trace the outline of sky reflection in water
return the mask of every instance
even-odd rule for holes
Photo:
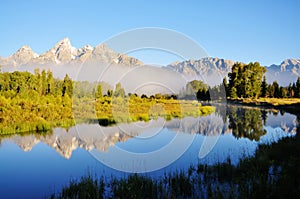
[[[115,160],[113,164],[118,164],[133,172],[153,171],[145,174],[155,178],[172,171],[186,169],[192,164],[203,163],[212,164],[225,161],[229,157],[235,165],[240,158],[253,154],[259,143],[270,143],[286,136],[293,136],[296,131],[296,116],[291,114],[274,114],[257,109],[250,113],[252,121],[259,120],[262,125],[257,127],[258,122],[250,122],[237,120],[248,120],[248,109],[240,108],[228,111],[225,116],[222,110],[212,115],[201,118],[193,118],[175,119],[165,122],[161,127],[161,121],[152,121],[153,124],[145,128],[140,125],[146,125],[142,122],[125,124],[120,128],[124,130],[132,129],[129,133],[124,133],[118,126],[102,127],[96,124],[83,124],[70,128],[67,133],[64,129],[58,128],[42,136],[37,134],[17,135],[0,138],[0,158],[1,162],[0,177],[0,191],[3,198],[39,198],[60,190],[71,179],[78,179],[89,172],[93,175],[111,177],[122,177],[129,174],[109,167],[112,163],[107,161]],[[209,150],[204,158],[199,158],[199,151],[205,139]],[[129,159],[119,154],[120,151],[146,157],[138,160]],[[154,171],[153,168],[157,168],[169,157],[171,164]],[[253,128],[260,128],[259,142],[257,136],[253,136]],[[149,159],[147,153],[158,154],[157,158]],[[178,159],[171,153],[177,153],[181,155]],[[263,115],[259,113],[264,113],[266,117],[264,126]],[[233,117],[235,113],[241,114],[237,118]],[[237,130],[232,135],[234,125]],[[182,145],[188,146],[187,151]],[[252,118],[255,114],[259,118]],[[244,127],[238,130],[239,125]]]

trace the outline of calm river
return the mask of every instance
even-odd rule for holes
[[[46,197],[61,190],[61,188],[73,179],[78,179],[84,175],[90,174],[98,177],[103,176],[107,180],[112,177],[124,177],[131,173],[141,173],[155,178],[167,173],[177,170],[187,170],[189,166],[201,163],[211,164],[226,161],[229,157],[234,164],[238,163],[239,159],[253,154],[259,143],[272,143],[283,137],[295,135],[297,124],[295,115],[269,110],[237,106],[218,106],[216,112],[208,116],[196,118],[189,117],[167,121],[160,119],[147,122],[140,122],[103,127],[96,124],[79,124],[68,129],[56,128],[49,132],[40,134],[35,133],[20,135],[0,136],[0,188],[1,198],[37,198]]]

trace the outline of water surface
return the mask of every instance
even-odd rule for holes
[[[124,177],[131,173],[143,173],[155,178],[167,173],[178,170],[187,170],[191,164],[205,163],[212,164],[225,161],[229,158],[236,165],[239,159],[253,154],[259,143],[272,143],[285,136],[294,136],[297,124],[295,115],[262,109],[230,106],[219,106],[216,113],[208,116],[196,118],[189,117],[167,121],[160,119],[147,122],[140,122],[104,127],[94,124],[79,124],[69,129],[56,128],[49,132],[40,134],[34,133],[30,134],[6,136],[0,137],[0,160],[1,164],[0,175],[0,192],[2,198],[38,198],[47,196],[51,193],[57,192],[72,179],[77,179],[88,173],[97,176],[103,176],[108,180],[112,177]]]

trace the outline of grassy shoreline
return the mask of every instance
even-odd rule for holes
[[[242,98],[240,99],[227,99],[227,104],[236,105],[248,106],[255,107],[268,108],[273,109],[282,110],[286,112],[289,112],[293,114],[298,114],[300,111],[300,99],[298,98],[260,98],[256,99],[246,98]]]
[[[103,126],[112,125],[118,123],[127,123],[139,121],[147,121],[161,117],[165,118],[167,120],[174,118],[182,118],[187,116],[191,116],[195,117],[208,115],[215,111],[215,107],[209,106],[202,106],[202,104],[196,101],[191,101],[168,99],[155,99],[136,97],[127,97],[123,98],[117,97],[108,97],[106,96],[98,99],[88,98],[80,99],[76,98],[72,99],[68,97],[57,97],[50,100],[46,97],[41,98],[36,103],[32,103],[30,100],[24,99],[6,99],[1,101],[2,107],[0,111],[0,135],[20,133],[31,132],[44,132],[56,127],[61,127],[68,128],[75,125],[76,123],[89,122],[98,123]],[[52,101],[56,102],[58,103],[52,103]]]

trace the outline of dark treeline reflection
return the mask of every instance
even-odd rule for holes
[[[243,138],[245,137],[251,140],[259,141],[260,137],[266,134],[266,130],[265,130],[263,125],[266,123],[267,116],[266,111],[257,109],[250,108],[250,109],[238,107],[232,107],[228,109],[227,108],[227,112],[229,121],[229,128],[232,129],[232,135],[238,138]]]

